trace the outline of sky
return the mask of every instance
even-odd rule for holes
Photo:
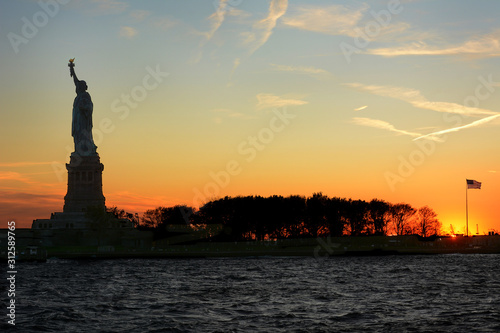
[[[30,227],[33,219],[50,217],[50,213],[62,211],[67,185],[66,164],[72,151],[71,115],[75,89],[66,63],[73,57],[78,78],[86,81],[94,104],[93,133],[104,168],[102,185],[107,205],[139,213],[156,207],[183,204],[196,207],[214,198],[243,195],[311,195],[317,192],[330,196],[367,200],[378,198],[392,203],[405,202],[417,208],[427,205],[435,210],[446,232],[451,224],[457,232],[465,232],[465,204],[468,197],[470,231],[482,234],[492,229],[500,230],[500,152],[498,146],[500,119],[500,26],[498,1],[424,0],[402,1],[187,0],[183,1],[69,0],[22,0],[0,2],[0,215],[0,221],[16,220],[18,227]],[[466,178],[482,182],[482,188],[466,190]]]

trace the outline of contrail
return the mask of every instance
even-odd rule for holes
[[[481,125],[490,121],[500,116],[500,114],[495,114],[497,115],[490,116],[473,122],[466,125],[461,126],[448,129],[431,133],[424,135],[418,137],[412,140],[414,141],[431,136],[441,135],[446,133],[459,131],[460,130],[477,126]]]

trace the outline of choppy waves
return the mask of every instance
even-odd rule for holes
[[[326,259],[302,258],[147,260],[115,260],[91,261],[51,260],[42,264],[21,264],[18,269],[16,327],[21,332],[309,332],[345,332],[362,331],[385,332],[500,332],[500,255],[440,255],[436,256],[403,256],[330,258]]]

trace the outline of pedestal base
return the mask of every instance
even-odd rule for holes
[[[70,163],[65,165],[68,171],[68,186],[63,212],[83,212],[94,209],[99,210],[105,210],[105,198],[102,189],[102,172],[104,167],[100,160],[98,154],[90,156],[80,156],[76,154],[71,154]]]

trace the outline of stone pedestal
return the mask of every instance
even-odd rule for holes
[[[102,173],[104,166],[101,162],[98,154],[87,156],[81,156],[73,153],[70,158],[70,163],[65,165],[68,171],[68,185],[63,212],[85,212],[90,207],[94,209],[100,209],[105,210],[105,198],[102,189]]]

